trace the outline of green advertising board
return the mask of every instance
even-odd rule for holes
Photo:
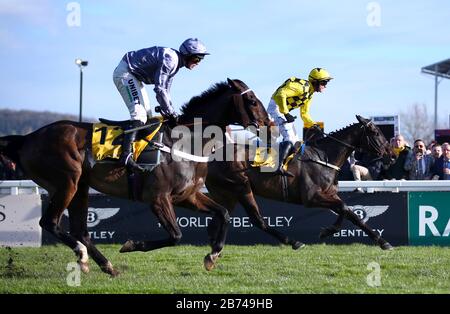
[[[408,207],[408,221],[409,243],[412,245],[450,245],[450,192],[409,192]]]

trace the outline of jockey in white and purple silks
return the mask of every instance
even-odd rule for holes
[[[178,51],[174,49],[156,46],[126,53],[113,73],[113,80],[127,107],[130,113],[131,119],[130,128],[134,128],[145,124],[147,120],[147,116],[151,117],[151,110],[149,104],[148,96],[143,84],[153,84],[157,100],[160,106],[161,114],[168,120],[170,125],[173,126],[177,124],[177,115],[173,108],[170,93],[170,88],[174,77],[180,68],[185,67],[189,69],[193,69],[208,54],[206,48],[202,42],[195,38],[189,38],[183,42]],[[121,163],[135,169],[144,170],[135,163],[132,157],[132,142],[135,140],[136,132],[126,133],[122,146],[122,154],[120,160]]]

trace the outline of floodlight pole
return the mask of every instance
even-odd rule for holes
[[[88,61],[82,60],[78,58],[75,61],[75,63],[79,66],[80,72],[80,87],[79,106],[79,122],[82,122],[82,102],[83,84],[83,67],[84,67],[88,65]]]
[[[437,76],[438,70],[438,66],[436,63],[435,68],[435,73],[436,71],[435,78],[435,103],[434,110],[435,108],[434,117],[434,130],[438,129],[437,128],[437,124],[438,117],[437,119],[438,111],[438,83],[439,85],[438,78],[438,74]]]
[[[435,86],[434,109],[434,129],[436,130],[438,127],[438,90],[439,84],[441,80],[438,78],[445,78],[450,79],[450,59],[448,59],[421,68],[421,72],[427,74],[434,75]]]
[[[79,105],[79,122],[82,122],[82,101],[83,83],[83,69],[80,65],[80,88]]]

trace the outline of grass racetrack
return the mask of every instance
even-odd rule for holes
[[[68,285],[66,281],[72,270],[67,271],[67,264],[76,261],[75,255],[67,248],[61,245],[38,248],[0,248],[0,293],[139,293],[166,294],[187,293],[206,294],[213,293],[226,294],[235,293],[254,294],[341,293],[450,293],[450,247],[397,247],[392,251],[383,251],[377,247],[357,244],[351,245],[309,245],[295,252],[289,246],[268,246],[264,245],[246,246],[227,245],[216,268],[209,273],[203,269],[203,258],[209,251],[209,247],[183,245],[145,253],[140,252],[123,254],[118,253],[120,245],[99,245],[98,247],[121,273],[117,278],[112,278],[102,272],[90,258],[90,273],[81,275],[79,286],[73,287]],[[380,270],[378,283],[373,280],[376,269],[367,266],[372,262],[378,263]]]

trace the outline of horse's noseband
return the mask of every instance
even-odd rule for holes
[[[383,155],[383,153],[381,148],[371,137],[367,135],[367,127],[370,126],[371,123],[374,123],[371,121],[366,124],[364,124],[362,125],[363,131],[363,135],[361,139],[361,143],[363,138],[367,139],[366,140],[367,146],[370,147],[376,151],[376,152],[379,156]],[[360,146],[362,146],[361,144]]]
[[[250,113],[249,115],[249,111],[247,109],[245,100],[243,96],[244,95],[254,90],[250,89],[252,88],[248,88],[240,93],[241,98],[242,96],[242,101],[244,105],[248,115],[250,116],[251,120],[249,123],[249,126],[254,126],[258,132],[259,130],[259,126],[254,116],[252,111],[250,110],[251,115]]]

